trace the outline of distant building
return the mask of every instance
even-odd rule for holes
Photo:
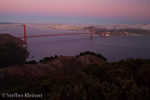
[[[101,36],[110,36],[109,32],[110,34],[109,30],[107,33],[102,33]]]

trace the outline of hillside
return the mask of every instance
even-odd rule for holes
[[[21,68],[21,66],[15,66],[11,68],[3,69],[7,73],[8,69],[12,73],[7,75],[7,78],[0,79],[1,83],[0,86],[2,97],[0,97],[1,100],[5,100],[9,98],[27,100],[30,98],[33,100],[37,99],[48,100],[150,100],[150,80],[149,82],[150,75],[150,59],[135,59],[135,60],[131,58],[126,60],[121,60],[118,62],[107,63],[107,62],[96,57],[89,55],[85,55],[78,57],[68,57],[62,56],[57,58],[50,61],[47,61],[33,65],[29,64],[30,65],[23,64],[24,68]],[[34,77],[28,76],[24,77],[22,76],[26,75],[30,73]],[[82,68],[78,66],[83,65]],[[25,75],[25,69],[27,72]],[[20,75],[20,78],[16,76]],[[38,77],[40,75],[36,73],[42,74]]]
[[[92,55],[87,55],[83,56],[77,57],[61,56],[55,59],[49,61],[41,62],[43,63],[31,64],[22,64],[14,66],[13,66],[6,68],[1,68],[0,71],[0,80],[1,78],[10,77],[14,77],[16,76],[23,77],[21,76],[26,77],[37,76],[46,74],[47,72],[53,69],[60,67],[62,68],[62,67],[70,70],[70,74],[71,72],[75,72],[75,70],[82,66],[86,66],[88,64],[96,64],[101,65],[107,63],[107,62],[103,60]]]

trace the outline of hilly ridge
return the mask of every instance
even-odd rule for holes
[[[66,68],[70,70],[70,72],[74,71],[79,68],[79,67],[88,65],[89,64],[96,64],[101,65],[107,63],[107,62],[103,60],[92,55],[86,55],[78,57],[61,56],[57,58],[50,61],[46,61],[42,63],[32,64],[24,64],[13,66],[6,68],[1,68],[0,71],[0,78],[10,77],[17,76],[25,76],[23,77],[37,76],[46,74],[47,72],[53,69],[60,67],[62,67]]]

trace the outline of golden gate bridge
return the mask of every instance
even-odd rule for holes
[[[26,27],[31,28],[35,30],[41,31],[35,28],[25,25],[21,25],[20,27],[8,33],[12,33],[23,27],[24,29],[24,36],[18,38],[24,38],[24,40],[27,44],[27,38],[40,37],[51,36],[55,36],[68,35],[76,35],[87,34],[91,34],[91,39],[93,36],[93,25],[91,25],[91,32],[87,33],[71,33],[59,34],[55,34],[41,35],[27,36],[26,33]],[[42,32],[46,32],[44,31],[42,31]],[[47,31],[46,33],[48,33]]]

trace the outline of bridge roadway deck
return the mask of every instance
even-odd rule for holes
[[[26,36],[26,38],[39,37],[52,36],[67,35],[74,35],[87,34],[92,34],[90,33],[72,33],[66,34],[68,33],[64,34],[55,34],[43,35],[30,36]],[[25,38],[23,37],[18,37],[21,38]]]

